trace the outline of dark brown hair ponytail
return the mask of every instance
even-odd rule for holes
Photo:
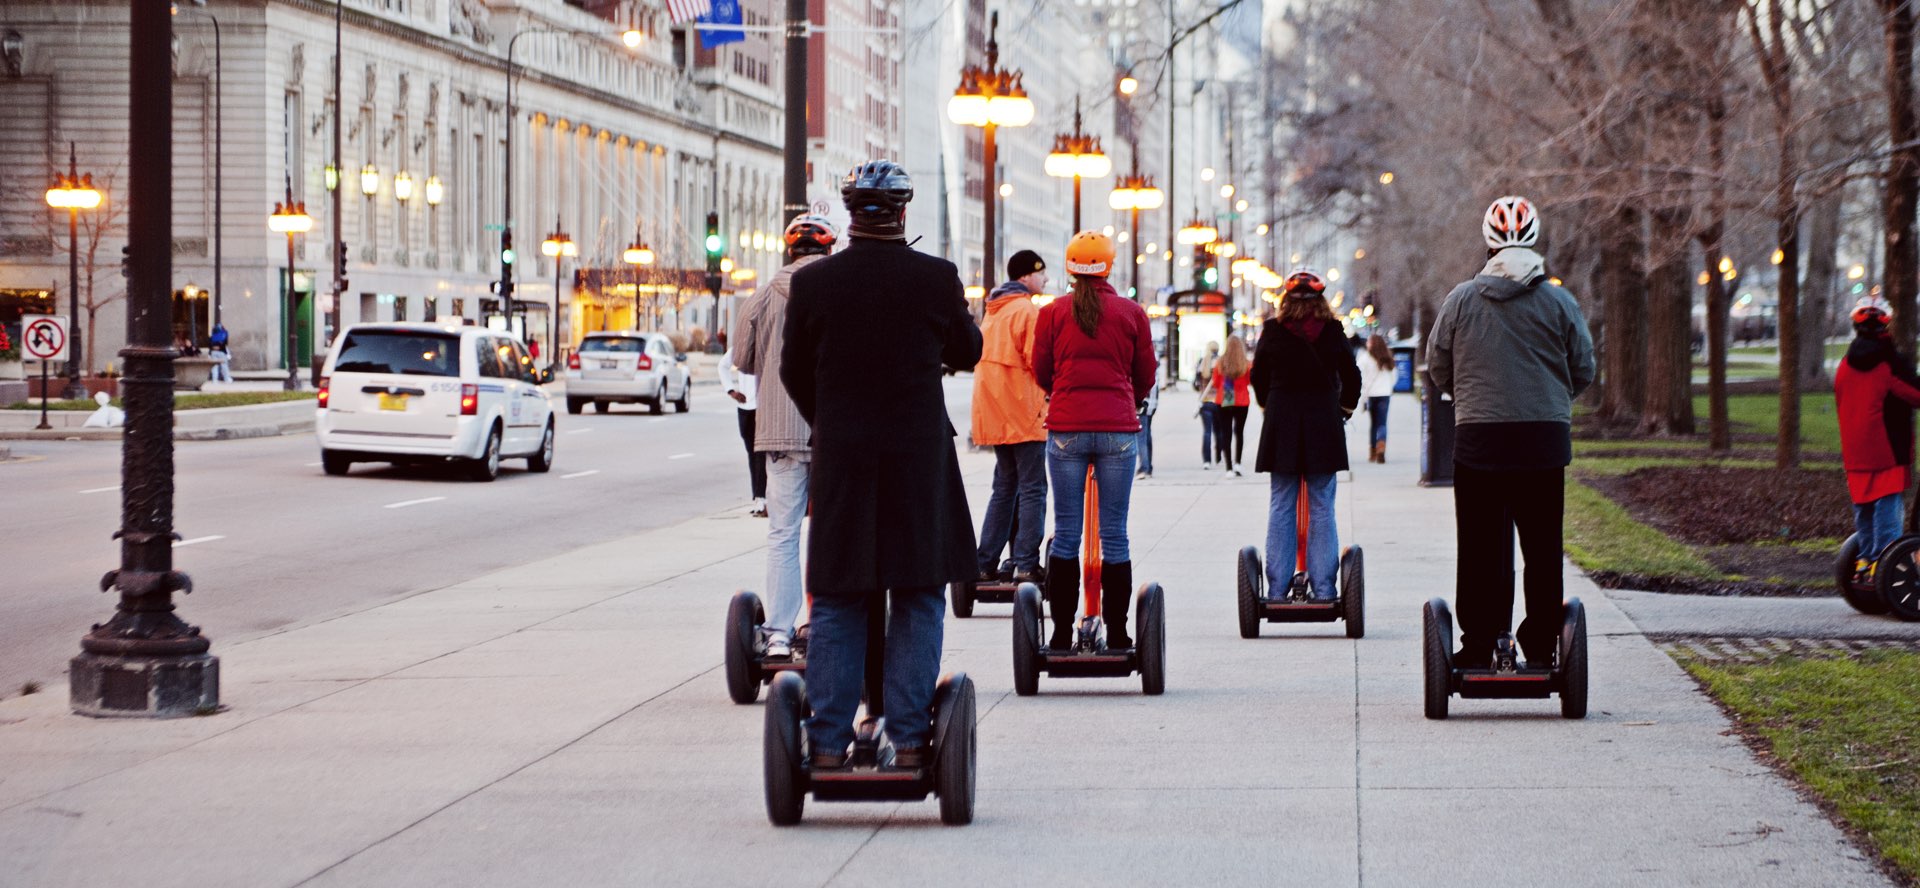
[[[1071,286],[1071,306],[1073,318],[1081,330],[1089,337],[1095,336],[1102,317],[1102,294],[1096,285],[1098,278],[1087,276],[1073,276]]]

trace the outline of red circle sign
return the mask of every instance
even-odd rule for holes
[[[22,332],[23,348],[26,355],[36,359],[52,359],[64,352],[66,335],[63,327],[56,321],[42,318],[29,323]]]

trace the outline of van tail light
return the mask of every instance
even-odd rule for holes
[[[568,354],[567,363],[567,367],[571,370],[577,370],[581,369],[581,362],[578,353]]]
[[[463,384],[461,388],[460,407],[460,416],[472,416],[477,414],[478,384]]]
[[[318,381],[317,402],[318,408],[323,410],[328,408],[330,395],[330,378],[322,376]]]
[[[649,355],[641,354],[636,361],[636,371],[647,371],[652,369],[653,362]]]

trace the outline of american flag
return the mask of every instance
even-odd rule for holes
[[[707,14],[711,8],[711,0],[666,0],[670,23],[675,25],[686,22]]]

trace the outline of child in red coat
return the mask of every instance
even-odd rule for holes
[[[1859,543],[1855,572],[1859,582],[1870,581],[1880,552],[1902,532],[1902,495],[1909,482],[1914,438],[1913,408],[1920,405],[1920,379],[1916,379],[1913,364],[1896,350],[1889,331],[1890,311],[1881,299],[1862,299],[1851,314],[1856,337],[1836,372],[1834,385],[1843,456]]]

